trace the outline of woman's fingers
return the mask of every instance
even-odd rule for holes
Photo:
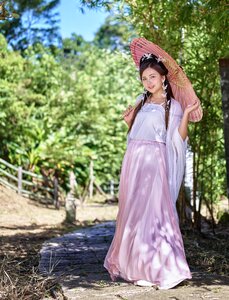
[[[197,101],[193,104],[189,104],[186,109],[187,110],[189,111],[187,112],[191,112],[197,109],[199,106],[200,105],[198,101]]]

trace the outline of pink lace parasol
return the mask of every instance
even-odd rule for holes
[[[157,56],[161,60],[168,70],[168,74],[167,77],[170,83],[175,99],[180,102],[183,110],[189,105],[194,104],[197,100],[200,105],[200,100],[198,99],[190,81],[186,75],[183,70],[172,57],[157,45],[149,41],[144,38],[136,38],[131,42],[130,47],[131,53],[135,63],[139,67],[141,57],[145,54],[151,53]],[[200,121],[203,115],[201,104],[195,111],[190,113],[189,117],[189,121],[196,122]]]

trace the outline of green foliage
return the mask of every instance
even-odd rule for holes
[[[84,185],[88,179],[90,159],[94,159],[96,181],[101,182],[118,177],[126,142],[126,126],[121,119],[121,113],[129,103],[133,103],[136,96],[141,90],[140,85],[136,79],[136,72],[130,56],[87,45],[83,52],[70,58],[60,55],[55,58],[48,49],[40,45],[26,49],[23,57],[16,53],[3,48],[0,53],[5,58],[0,60],[1,67],[0,94],[0,104],[1,112],[0,116],[1,128],[0,132],[1,150],[1,156],[6,158],[16,165],[21,165],[26,169],[38,172],[45,170],[57,175],[64,186],[68,178],[69,170],[74,170],[79,184]],[[1,38],[0,42],[4,44],[5,39]]]
[[[224,225],[228,225],[229,223],[229,213],[226,211],[219,211],[217,214],[217,219],[219,220],[218,223]]]
[[[94,44],[100,48],[115,50],[119,49],[120,50],[128,50],[129,48],[129,44],[131,40],[134,36],[134,30],[132,26],[128,23],[121,20],[116,16],[114,17],[109,17],[111,16],[107,17],[104,23],[98,30],[95,35],[93,42]]]
[[[62,87],[61,98],[57,103],[55,98],[50,103],[51,109],[48,111],[53,111],[56,115],[49,117],[56,123],[50,126],[65,128],[65,134],[71,142],[71,157],[69,157],[71,164],[75,166],[76,171],[79,175],[78,180],[88,178],[88,167],[91,159],[94,159],[95,173],[98,181],[103,181],[118,176],[122,157],[125,146],[126,130],[124,122],[120,118],[122,112],[128,103],[133,102],[140,87],[135,78],[135,71],[129,56],[123,55],[118,52],[114,53],[91,46],[91,48],[83,52],[76,60],[74,65],[71,61],[66,60],[65,65],[66,72],[64,81],[68,84]]]
[[[89,48],[90,48],[90,43],[85,41],[81,35],[78,35],[74,33],[73,32],[70,38],[64,38],[62,41],[62,46],[65,56],[65,57],[70,55],[69,54],[73,55],[74,60],[76,59],[75,56],[76,54],[80,54],[81,53]]]
[[[186,72],[193,83],[195,89],[201,101],[204,113],[203,118],[200,123],[190,125],[190,142],[196,158],[194,167],[195,177],[197,181],[197,188],[201,196],[209,201],[215,202],[219,200],[220,195],[225,194],[226,186],[224,146],[223,131],[223,119],[221,102],[220,81],[218,65],[218,59],[224,55],[224,47],[216,49],[212,46],[212,38],[211,33],[206,30],[204,25],[201,32],[197,32],[195,28],[191,30],[190,28],[186,29],[184,35],[183,50],[182,48],[183,58],[183,64]],[[221,45],[223,46],[224,41],[221,41]]]

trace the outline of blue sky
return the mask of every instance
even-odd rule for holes
[[[61,22],[60,21],[61,34],[63,38],[72,36],[71,33],[75,33],[83,36],[85,40],[90,41],[93,39],[95,33],[99,27],[103,24],[106,17],[109,14],[100,9],[95,10],[91,10],[85,8],[85,12],[86,13],[82,14],[79,8],[80,1],[76,0],[61,0],[61,3],[59,7],[59,10]]]

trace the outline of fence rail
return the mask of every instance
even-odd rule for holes
[[[16,191],[17,193],[32,199],[38,200],[44,203],[50,204],[54,204],[56,208],[59,208],[58,189],[58,182],[56,178],[53,180],[47,177],[42,176],[29,171],[23,170],[21,166],[17,167],[11,164],[0,158],[0,183]]]
[[[118,182],[114,182],[114,180],[111,180],[107,183],[103,183],[101,186],[102,190],[106,193],[107,193],[112,196],[113,196],[118,193],[119,188],[119,184]]]

